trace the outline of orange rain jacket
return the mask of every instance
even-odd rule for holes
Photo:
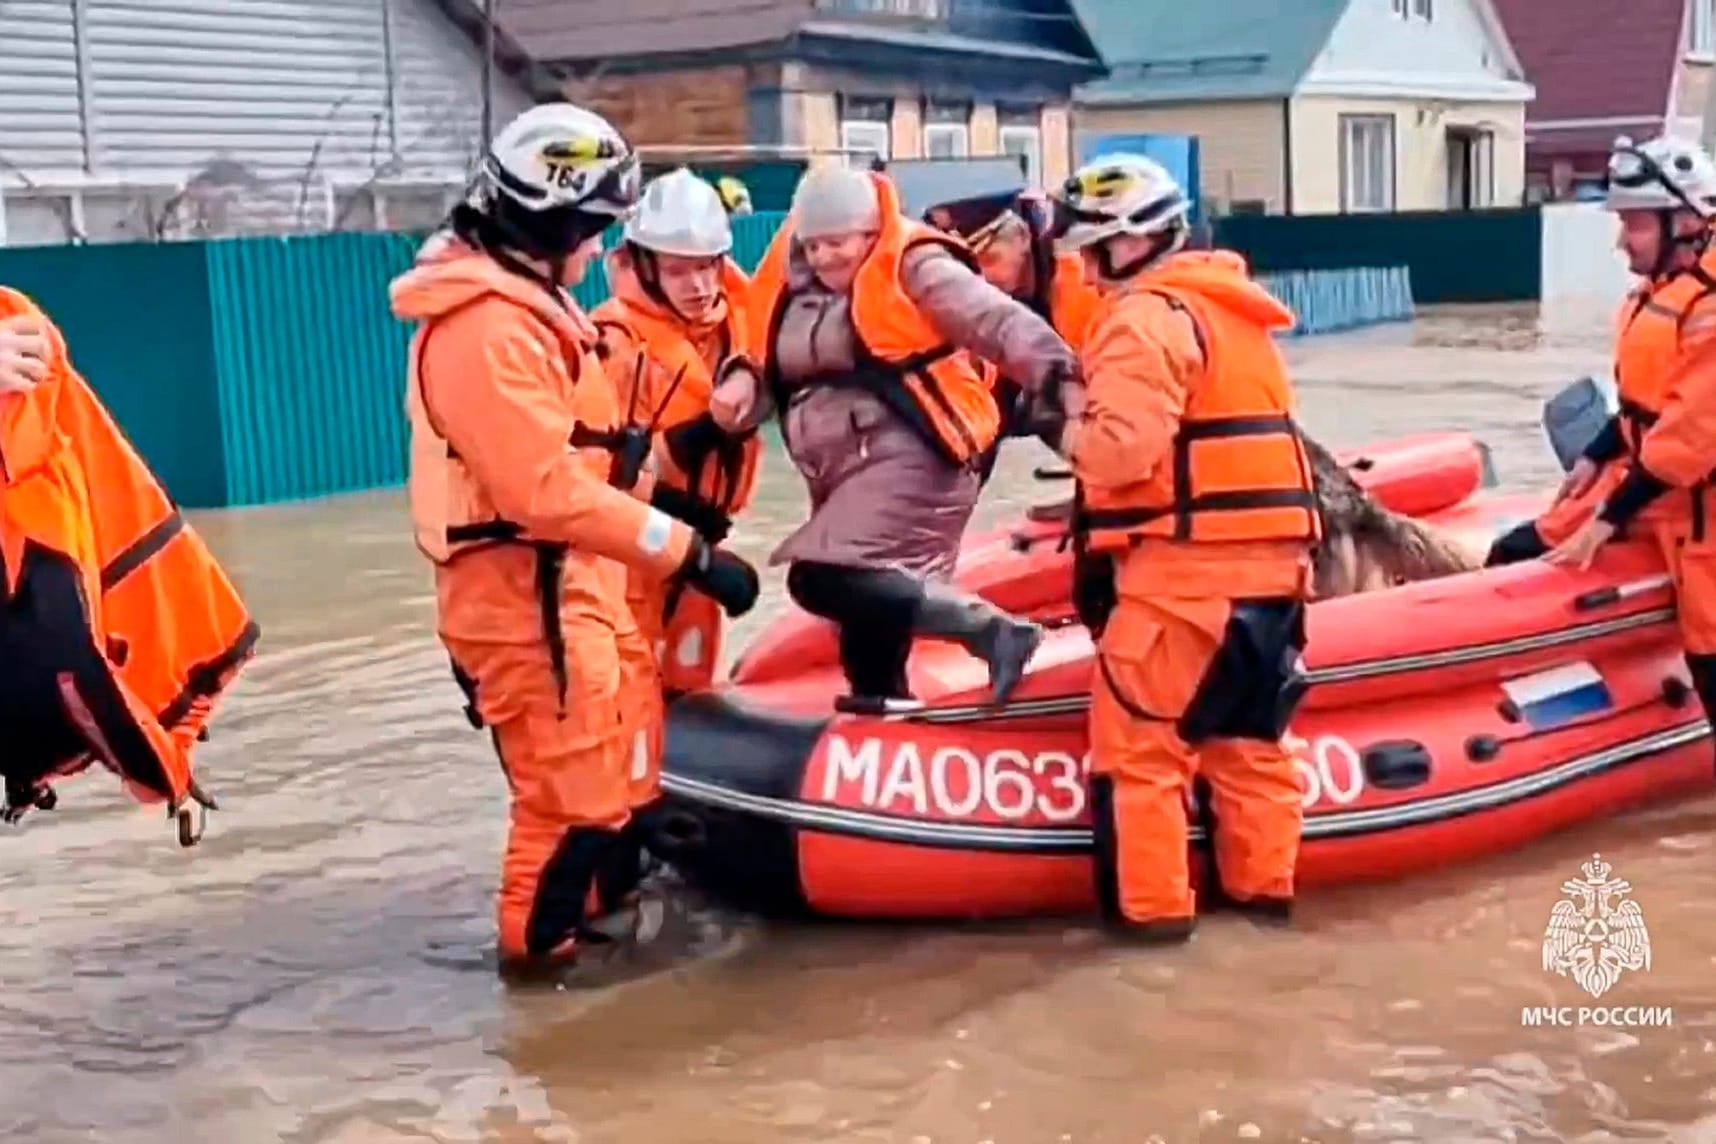
[[[192,745],[205,734],[217,702],[252,655],[260,633],[235,587],[71,363],[63,336],[23,293],[0,287],[0,318],[30,314],[46,325],[51,345],[50,376],[31,392],[0,395],[0,620],[6,629],[0,643],[23,640],[0,660],[0,690],[26,694],[33,684],[26,666],[59,672],[55,693],[82,749],[50,761],[46,775],[8,775],[7,801],[14,813],[55,802],[48,781],[99,761],[120,775],[130,794],[146,804],[164,800],[179,813],[181,843],[193,844],[186,799],[205,801],[192,775]],[[0,748],[0,763],[17,744]]]

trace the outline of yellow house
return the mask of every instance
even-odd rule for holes
[[[1200,194],[1211,214],[1238,211],[1298,214],[1462,209],[1519,204],[1524,190],[1525,109],[1534,94],[1489,0],[1206,0],[1075,0],[1074,6],[1110,68],[1110,77],[1083,86],[1075,93],[1074,134],[1078,156],[1125,148],[1140,135],[1192,136],[1198,140]]]

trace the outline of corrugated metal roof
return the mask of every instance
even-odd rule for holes
[[[1634,116],[1664,117],[1679,57],[1685,0],[1493,0],[1529,80],[1536,86],[1536,98],[1527,108],[1528,123]]]
[[[506,0],[498,5],[497,23],[520,48],[538,62],[580,61],[703,50],[715,50],[770,43],[790,37],[812,14],[811,0]],[[480,9],[482,0],[467,0]]]
[[[836,22],[812,21],[801,26],[802,34],[889,44],[944,52],[998,57],[1057,64],[1086,69],[1086,74],[1101,74],[1089,58],[1061,51],[947,32],[900,29]]]
[[[872,19],[865,0],[503,0],[496,22],[508,39],[533,60],[543,64],[587,62],[729,49],[780,43],[800,33],[966,54],[999,55],[1026,61],[1069,65],[1091,74],[1099,72],[1086,36],[1059,0],[1035,0],[998,4],[985,0],[955,0],[950,19],[938,23]],[[439,0],[480,11],[483,0]],[[884,16],[894,10],[883,0],[870,0]],[[1019,24],[1033,29],[1030,34],[1018,35]]]
[[[1081,87],[1078,98],[1087,103],[1150,103],[1284,97],[1292,92],[1327,42],[1350,0],[1203,0],[1202,4],[1175,0],[1072,0],[1072,4],[1112,72],[1109,78]]]

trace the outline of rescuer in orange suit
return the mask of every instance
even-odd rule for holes
[[[1284,921],[1290,912],[1302,823],[1300,779],[1282,740],[1304,688],[1301,663],[1313,549],[1323,531],[1309,459],[1296,428],[1291,380],[1271,334],[1292,327],[1293,314],[1249,279],[1243,261],[1230,251],[1186,252],[1188,199],[1166,170],[1147,157],[1110,154],[1082,168],[1062,188],[1061,250],[1077,251],[1106,296],[1087,332],[1080,360],[1086,387],[1081,409],[1048,410],[1068,415],[1059,445],[1078,482],[1072,527],[1080,574],[1079,614],[1099,637],[1090,729],[1098,891],[1106,915],[1126,932],[1148,940],[1184,940],[1194,930],[1196,906],[1188,871],[1187,789],[1201,772],[1211,789],[1220,890],[1236,907]]]
[[[608,257],[613,296],[591,314],[601,335],[600,350],[629,421],[643,424],[653,433],[656,468],[652,504],[697,529],[711,545],[721,543],[755,491],[761,442],[755,431],[730,437],[709,415],[709,400],[721,371],[749,362],[746,303],[747,277],[730,257],[732,234],[727,212],[714,187],[682,167],[646,185],[639,206],[625,224],[622,244]],[[724,625],[720,607],[706,595],[634,571],[627,592],[642,631],[657,654],[665,697],[712,686],[719,661]],[[658,785],[655,767],[636,785],[638,806],[654,798]]]
[[[1072,252],[1057,253],[1054,244],[1054,215],[1052,203],[1041,193],[1023,189],[941,202],[924,211],[925,222],[960,238],[970,250],[986,280],[1045,319],[1074,351],[1079,350],[1100,299],[1099,291],[1085,278],[1081,256]],[[1033,436],[1036,432],[1023,418],[1023,389],[1015,380],[997,374],[996,396],[1002,422],[999,438],[985,458],[981,476],[987,483],[998,455],[1000,438]]]
[[[187,847],[199,838],[201,812],[215,805],[193,778],[192,750],[205,733],[217,702],[252,655],[259,631],[234,586],[73,366],[61,333],[28,296],[0,286],[0,775],[4,780],[4,820],[15,821],[32,807],[51,809],[58,801],[51,782],[99,761],[120,776],[129,793],[144,803],[166,803]]]
[[[597,331],[566,292],[599,253],[601,232],[636,205],[638,163],[628,143],[600,116],[566,103],[531,108],[498,133],[468,197],[391,290],[395,314],[422,323],[413,341],[407,403],[412,435],[409,488],[416,542],[435,567],[438,627],[476,724],[489,726],[510,788],[510,830],[498,904],[499,947],[503,969],[546,969],[565,964],[599,934],[590,924],[619,905],[630,872],[614,865],[627,852],[631,819],[628,773],[636,732],[625,648],[637,631],[624,597],[628,567],[683,580],[739,615],[755,603],[755,570],[645,501],[647,440],[623,427],[615,391],[596,354]]]
[[[1716,163],[1694,143],[1666,137],[1636,145],[1623,137],[1611,154],[1606,206],[1621,218],[1619,245],[1643,281],[1622,306],[1615,359],[1620,411],[1569,476],[1570,498],[1595,504],[1573,533],[1547,552],[1550,563],[1588,568],[1599,550],[1622,529],[1635,526],[1659,547],[1675,584],[1677,609],[1691,679],[1707,715],[1716,720],[1716,535],[1712,535],[1712,480],[1716,473],[1716,254],[1711,242],[1716,213]]]

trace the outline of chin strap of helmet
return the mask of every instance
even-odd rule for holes
[[[1707,222],[1691,235],[1677,234],[1674,219],[1679,209],[1663,209],[1655,212],[1660,238],[1657,257],[1651,273],[1651,278],[1662,278],[1678,271],[1688,271],[1706,280],[1706,284],[1716,289],[1716,280],[1711,280],[1698,262],[1711,243],[1712,229]],[[1683,252],[1690,254],[1694,260],[1691,268],[1676,265],[1678,255]]]
[[[482,206],[465,202],[454,208],[450,221],[455,233],[483,249],[502,267],[544,287],[564,305],[562,282],[570,255],[591,238],[600,235],[613,220],[571,207],[558,207],[532,212],[516,205],[505,195],[492,195]],[[520,254],[548,263],[547,275],[516,257]]]
[[[659,264],[656,252],[631,241],[627,241],[624,246],[631,259],[637,279],[646,296],[689,325],[691,321],[669,298],[660,285]]]
[[[1184,222],[1177,221],[1174,225],[1154,236],[1148,247],[1137,257],[1122,266],[1114,262],[1112,237],[1095,245],[1099,273],[1108,281],[1119,281],[1131,278],[1141,273],[1154,263],[1183,246],[1188,233]]]

